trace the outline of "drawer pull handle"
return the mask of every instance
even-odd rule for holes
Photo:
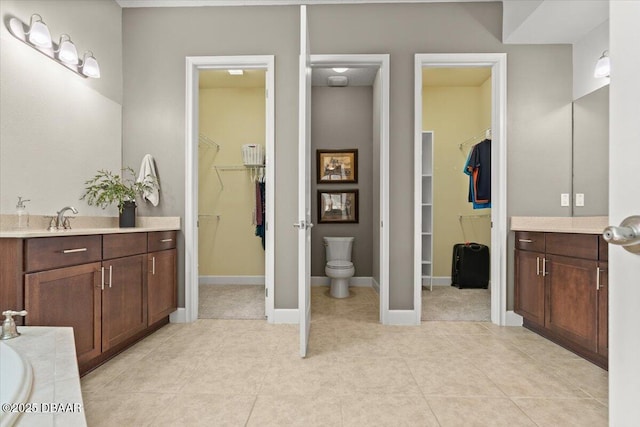
[[[543,258],[543,265],[542,274],[543,276],[547,276],[548,274],[546,267],[547,262],[546,258]]]
[[[596,282],[596,290],[599,291],[600,289],[600,275],[601,271],[600,267],[597,267],[596,275],[597,273]]]
[[[85,248],[67,249],[62,251],[63,254],[77,253],[82,252],[86,252],[87,250],[86,246]]]
[[[152,259],[152,275],[155,275],[155,267],[156,263],[155,260],[155,256],[153,256]]]
[[[533,243],[533,240],[529,239],[518,239],[519,242],[524,243]]]
[[[109,268],[109,288],[112,288],[112,265],[110,265]]]
[[[540,257],[536,257],[536,275],[539,276],[540,274]]]
[[[101,290],[104,291],[104,285],[105,275],[105,271],[104,267],[105,266],[101,267]]]
[[[168,239],[163,239],[159,241],[162,243],[167,243],[173,241],[173,239],[171,238],[166,238]]]

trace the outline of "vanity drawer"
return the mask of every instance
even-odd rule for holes
[[[515,248],[522,250],[538,252],[545,252],[545,233],[541,232],[530,232],[520,231],[515,233]]]
[[[153,252],[162,250],[171,249],[176,247],[176,231],[162,231],[158,232],[148,232],[148,252]]]
[[[546,238],[546,253],[550,254],[567,256],[577,258],[598,260],[598,235],[582,234],[556,233],[547,233]]]
[[[147,233],[116,233],[114,234],[107,234],[103,236],[103,259],[111,259],[134,255],[142,254],[147,252]]]
[[[25,271],[28,272],[45,270],[93,262],[101,260],[102,254],[102,235],[90,235],[85,236],[46,237],[26,239],[24,251],[25,257]]]

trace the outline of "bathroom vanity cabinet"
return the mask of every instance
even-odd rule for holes
[[[523,316],[524,326],[561,345],[606,369],[608,362],[607,358],[608,336],[608,304],[607,255],[606,244],[598,235],[586,234],[535,232],[519,231],[515,237],[515,285],[514,304],[515,312]]]
[[[170,231],[105,234],[101,235],[49,237],[18,239],[2,239],[3,243],[23,253],[15,255],[17,259],[24,258],[23,270],[16,284],[15,299],[23,294],[23,302],[15,306],[28,310],[24,324],[31,326],[73,326],[79,367],[83,374],[168,322],[168,315],[176,309],[177,297],[176,252],[176,231]]]

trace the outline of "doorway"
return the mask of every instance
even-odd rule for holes
[[[478,162],[491,150],[491,67],[448,68],[444,67],[424,67],[422,97],[423,108],[422,175],[422,277],[423,283],[421,320],[490,321],[490,290],[488,286],[491,245],[491,212],[490,189],[491,184],[490,163]],[[472,257],[472,261],[477,270],[470,276],[467,268],[459,272],[451,271],[460,254],[453,254],[452,247]]]
[[[491,248],[490,279],[491,321],[498,325],[518,324],[518,317],[506,311],[506,250],[507,240],[506,199],[506,54],[416,54],[415,59],[415,158],[414,171],[422,171],[423,132],[424,128],[423,109],[423,68],[489,68],[491,72],[491,112],[490,127],[492,139],[491,164],[491,183],[490,244]],[[415,181],[414,266],[414,305],[418,324],[422,317],[423,259],[423,215],[422,211],[423,181],[422,174],[416,173]],[[486,136],[482,131],[477,135],[470,135],[469,139]],[[458,143],[464,148],[466,140]],[[429,272],[429,276],[433,277],[433,272]]]
[[[258,274],[242,275],[241,283],[264,282],[264,313],[268,321],[273,321],[274,302],[273,295],[275,263],[274,244],[273,238],[275,158],[274,135],[274,56],[217,56],[212,57],[187,57],[186,151],[185,232],[185,301],[184,320],[190,322],[198,319],[199,303],[200,257],[199,232],[200,225],[209,230],[211,235],[222,227],[225,220],[230,214],[223,213],[222,197],[226,196],[224,186],[248,184],[245,190],[254,195],[256,181],[264,182],[264,215],[262,219],[263,235],[256,238],[255,244],[264,244],[263,277]],[[259,141],[249,141],[229,150],[236,156],[235,160],[218,157],[225,149],[223,142],[206,133],[214,131],[200,122],[200,84],[201,72],[217,71],[229,74],[229,70],[244,70],[248,75],[255,74],[264,82],[264,101],[263,146],[264,166],[260,167],[254,156],[247,159],[243,145],[262,145]],[[210,198],[200,203],[200,169],[203,164],[207,165],[208,179],[215,180],[215,187]],[[251,228],[256,219],[253,210],[249,209],[244,212],[246,228]],[[229,276],[238,276],[238,274],[209,275],[208,281],[230,281]],[[201,150],[208,153],[201,159],[199,155]],[[233,239],[221,246],[236,244]],[[205,227],[205,220],[210,223]]]
[[[265,99],[266,73],[264,69],[210,69],[199,71],[198,188],[198,214],[199,318],[228,319],[265,319],[265,314],[265,198],[266,177],[264,168],[266,111]]]
[[[312,250],[313,254],[312,271],[316,284],[328,285],[326,278],[317,278],[324,275],[325,248],[323,242],[325,236],[355,236],[352,258],[356,272],[351,284],[357,286],[373,287],[379,297],[378,319],[382,323],[388,322],[388,229],[384,226],[388,218],[388,128],[389,55],[349,55],[310,55],[312,75],[311,80],[312,93],[317,94],[319,99],[311,98],[311,122],[317,124],[319,120],[327,127],[339,119],[335,112],[319,116],[313,107],[329,108],[326,103],[336,102],[335,108],[346,108],[343,125],[344,132],[334,138],[327,132],[311,128],[312,144],[311,156],[314,167],[310,168],[314,203],[312,213],[316,220],[316,226],[312,231]],[[329,149],[355,151],[358,157],[356,182],[334,183],[320,182],[318,150],[323,151]],[[322,192],[343,191],[350,196],[352,191],[357,191],[358,213],[357,223],[332,223],[319,224]],[[354,114],[354,120],[361,124],[362,132],[369,135],[348,136],[349,114]],[[356,114],[347,104],[359,110]],[[358,139],[362,146],[356,147]]]

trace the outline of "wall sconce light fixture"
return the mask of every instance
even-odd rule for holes
[[[605,50],[597,62],[595,67],[594,74],[594,78],[610,77],[610,59],[608,55],[608,50]]]
[[[85,77],[100,78],[100,69],[97,60],[91,51],[85,53],[82,61],[80,61],[77,49],[68,34],[61,34],[58,44],[53,42],[48,28],[39,14],[32,14],[28,28],[22,21],[15,18],[10,18],[8,25],[9,31],[15,37],[29,46],[79,75]]]

